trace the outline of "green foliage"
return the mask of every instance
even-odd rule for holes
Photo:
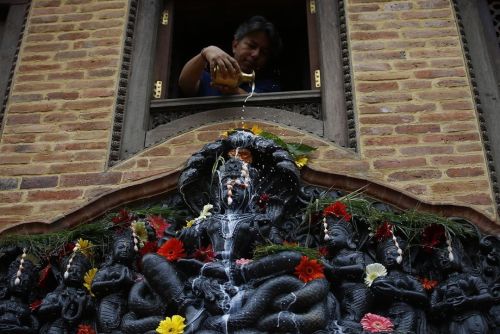
[[[281,245],[275,244],[269,244],[267,245],[257,246],[254,252],[254,259],[262,258],[268,255],[274,254],[285,251],[293,251],[301,253],[311,259],[316,259],[320,258],[320,253],[316,249],[295,245],[285,244]]]
[[[312,151],[316,150],[316,148],[300,143],[288,143],[276,135],[268,132],[262,132],[258,135],[267,139],[273,140],[275,144],[281,147],[289,152],[295,160],[296,159],[305,156]]]

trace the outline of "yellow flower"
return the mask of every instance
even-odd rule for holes
[[[297,158],[296,158],[295,162],[298,167],[301,168],[307,164],[308,160],[308,158],[304,156],[302,156]]]
[[[191,220],[190,220],[186,222],[186,226],[183,228],[189,228],[193,226],[195,222],[195,220],[193,219]]]
[[[93,268],[86,272],[86,273],[84,276],[84,287],[87,288],[87,289],[91,295],[91,296],[95,296],[91,290],[91,285],[94,278],[98,270],[97,268]]]
[[[260,135],[263,131],[264,130],[257,125],[253,125],[251,129],[252,132],[256,135]]]
[[[387,275],[387,271],[385,267],[382,264],[378,263],[374,263],[366,266],[366,270],[365,283],[369,287],[377,277],[385,276]]]
[[[142,244],[148,240],[148,234],[145,225],[146,224],[142,221],[138,222],[134,222],[131,224],[133,228],[133,230],[141,242],[141,244]]]
[[[79,251],[83,253],[84,255],[88,257],[92,255],[92,247],[94,247],[94,246],[91,241],[82,239],[80,238],[76,243],[74,251]]]
[[[221,138],[227,138],[229,135],[229,131],[226,131],[221,134]]]
[[[161,321],[159,325],[155,331],[161,334],[171,334],[169,333],[178,334],[182,334],[184,333],[185,323],[185,318],[179,315],[174,315],[170,318],[171,317],[166,317],[165,320]]]

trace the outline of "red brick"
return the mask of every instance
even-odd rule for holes
[[[0,177],[0,191],[3,191],[16,189],[18,188],[19,180],[16,178],[10,178]],[[0,195],[2,194],[4,193],[0,193]]]
[[[19,92],[28,92],[39,91],[56,89],[60,89],[61,85],[60,83],[54,83],[42,82],[40,83],[30,83],[18,84],[14,86],[14,89]]]
[[[36,74],[32,75],[19,75],[17,78],[17,82],[26,82],[41,81],[45,81],[45,74]]]
[[[429,38],[436,38],[452,36],[457,36],[457,32],[456,29],[428,29],[420,30],[414,29],[416,30],[407,31],[403,32],[403,37],[408,39]]]
[[[353,64],[355,71],[365,72],[363,71],[386,71],[391,69],[391,65],[388,63],[372,63],[365,62],[365,63],[357,64]]]
[[[109,187],[95,187],[97,188],[93,188],[85,190],[84,195],[85,198],[87,198],[91,199],[97,197],[98,197],[113,190],[115,188]]]
[[[436,156],[431,158],[430,160],[433,165],[452,165],[450,166],[462,165],[477,164],[484,163],[484,159],[482,155],[465,155],[461,156]]]
[[[45,8],[34,8],[32,11],[32,15],[35,16],[43,15],[64,14],[68,14],[76,12],[78,8],[75,6],[61,6],[63,7]]]
[[[27,52],[39,53],[40,52],[51,52],[51,53],[55,51],[66,50],[70,47],[67,43],[43,43],[45,44],[33,45],[28,45],[23,49]]]
[[[359,106],[358,110],[360,114],[374,114],[385,113],[389,113],[394,111],[392,107],[393,106],[380,106],[366,105],[362,105],[364,106]]]
[[[420,80],[420,81],[413,80],[409,80],[401,83],[401,88],[404,90],[413,90],[424,89],[428,89],[432,87],[432,83],[429,81]]]
[[[414,117],[410,115],[404,115],[384,114],[380,114],[382,115],[372,116],[362,116],[359,118],[360,124],[366,125],[367,124],[394,124],[409,123],[413,121],[414,121]]]
[[[74,153],[74,159],[77,161],[82,161],[101,160],[105,160],[107,157],[107,151],[103,150],[97,150],[95,151],[78,151]]]
[[[425,0],[421,1],[417,1],[417,5],[419,8],[426,9],[430,9],[447,8],[451,5],[450,4],[449,0]]]
[[[353,57],[352,55],[353,60],[358,61],[365,61],[382,60],[386,61],[388,60],[405,59],[406,57],[406,52],[404,51],[374,51],[370,52],[353,52]]]
[[[436,104],[432,103],[426,103],[424,104],[404,104],[396,106],[394,111],[396,112],[407,113],[419,112],[426,111],[424,112],[432,111],[436,110]]]
[[[451,143],[469,141],[479,141],[479,134],[477,133],[461,133],[459,134],[428,134],[423,136],[423,141],[426,142],[434,142]]]
[[[470,122],[468,123],[463,122],[459,123],[455,122],[451,124],[446,124],[442,125],[442,131],[445,132],[459,132],[472,131],[477,130],[477,123]]]
[[[70,33],[66,33],[58,35],[57,38],[59,40],[72,40],[70,41],[76,40],[85,39],[89,37],[90,35],[90,33],[86,32],[68,32]]]
[[[387,11],[405,11],[409,10],[413,8],[413,6],[411,3],[407,2],[399,2],[397,3],[389,3],[384,5],[384,10]]]
[[[463,87],[468,86],[469,83],[468,82],[466,78],[461,78],[463,79],[442,79],[437,81],[436,84],[437,87],[453,88],[454,87]]]
[[[34,3],[34,7],[36,8],[41,7],[58,7],[61,5],[61,1],[59,0],[39,0]]]
[[[57,24],[47,25],[43,24],[45,25],[31,25],[29,29],[29,33],[40,33],[57,32],[70,31],[75,30],[74,25],[75,24]]]
[[[81,100],[66,102],[62,105],[61,109],[66,110],[82,110],[93,109],[97,108],[110,107],[112,106],[114,101],[111,99],[98,99],[96,100]]]
[[[4,204],[7,203],[16,203],[21,202],[23,192],[1,192],[0,195],[0,203]]]
[[[34,134],[15,134],[13,135],[5,134],[2,136],[2,140],[4,144],[11,144],[28,143],[32,143],[36,140],[36,135]],[[2,156],[2,160],[0,160],[0,163],[6,157]]]
[[[461,144],[456,146],[456,148],[457,152],[461,153],[478,152],[482,152],[483,147],[481,143],[464,143],[466,144]]]
[[[120,36],[122,33],[122,29],[118,28],[114,29],[106,29],[102,30],[94,31],[91,36],[95,38],[112,37]]]
[[[103,162],[67,162],[69,163],[54,164],[50,165],[49,172],[52,174],[75,173],[84,172],[95,172],[103,170]]]
[[[424,114],[419,117],[419,121],[424,122],[430,122],[453,121],[469,121],[475,119],[474,115],[470,112],[460,112],[456,111],[458,112],[446,112],[432,113]]]
[[[349,8],[349,12],[353,13],[366,12],[370,12],[377,11],[380,9],[379,5],[375,4],[368,4],[366,5],[351,5]]]
[[[417,185],[412,184],[412,185],[405,186],[404,189],[409,192],[416,195],[422,195],[427,193],[427,186],[425,185],[415,184]]]
[[[111,125],[110,122],[100,121],[96,121],[98,122],[85,122],[65,123],[60,125],[60,128],[65,131],[85,131],[100,130],[104,130],[109,129]]]
[[[460,68],[461,69],[440,69],[426,70],[414,71],[414,74],[416,78],[423,79],[431,79],[445,77],[465,77],[465,70]]]
[[[11,165],[26,164],[30,162],[31,162],[31,156],[26,154],[16,154],[10,155],[2,153],[2,159],[0,159],[0,165]]]
[[[92,69],[112,66],[116,66],[118,62],[117,63],[117,59],[92,59],[90,60],[84,60],[72,61],[67,64],[67,67],[72,70],[77,69]]]
[[[20,153],[31,153],[46,152],[50,150],[51,149],[50,145],[41,143],[29,143],[27,144],[19,144],[11,146],[10,148],[13,148],[13,152]]]
[[[493,201],[490,195],[489,194],[473,193],[475,194],[470,194],[458,196],[454,196],[455,200],[461,202],[467,203],[475,205],[492,205]]]
[[[84,12],[95,12],[103,10],[112,9],[120,9],[125,8],[125,4],[121,1],[110,1],[106,2],[102,2],[91,4],[84,6],[81,7],[81,11]]]
[[[49,34],[44,34],[28,35],[26,40],[28,41],[26,42],[46,42],[51,41],[55,39],[55,35],[51,33]],[[42,55],[44,56],[38,55],[31,55],[27,57],[23,55],[22,59],[27,61],[42,60],[47,60],[51,57],[48,55]],[[35,58],[37,57],[44,57],[42,58]]]
[[[365,145],[372,146],[385,146],[402,145],[415,144],[418,142],[418,138],[414,136],[379,136],[381,137],[363,138],[362,139]]]
[[[38,141],[41,142],[59,142],[68,141],[71,139],[69,134],[65,133],[51,133],[47,134],[43,134],[38,137]]]
[[[125,22],[122,20],[104,20],[100,21],[82,22],[79,25],[79,29],[86,30],[93,30],[110,28],[122,26]]]
[[[52,188],[57,186],[59,178],[58,176],[41,176],[37,177],[23,177],[21,182],[20,189],[25,189],[46,188]]]
[[[123,10],[113,10],[115,11],[111,11],[100,13],[97,14],[97,18],[100,20],[104,20],[111,19],[121,18],[125,17],[125,11]]]
[[[373,104],[377,103],[396,102],[400,102],[411,101],[413,98],[411,94],[405,93],[379,93],[381,94],[372,95],[368,95],[360,96],[359,99],[360,102],[365,103]]]
[[[197,138],[199,141],[208,142],[214,141],[218,139],[220,135],[219,131],[205,131],[197,133]]]
[[[89,110],[87,111],[80,112],[79,116],[81,120],[93,120],[102,119],[111,120],[112,113],[111,110],[99,111],[94,112],[94,111]]]
[[[66,121],[75,121],[79,118],[75,114],[66,112],[59,112],[55,113],[52,113],[48,114],[43,118],[43,122],[52,123],[57,123]]]
[[[17,133],[43,133],[52,132],[56,130],[56,128],[52,125],[38,124],[36,125],[27,125],[20,127],[7,127],[6,130],[11,130],[8,132]]]
[[[422,19],[443,18],[452,17],[452,13],[450,9],[442,9],[444,10],[424,11],[413,11],[405,12],[401,13],[401,17],[403,20],[412,19]]]
[[[41,94],[18,94],[10,96],[10,100],[12,102],[30,102],[39,101],[43,100],[43,95]]]
[[[468,100],[467,101],[463,101],[441,102],[441,107],[442,105],[443,110],[470,110],[474,109],[474,107],[472,101]]]
[[[79,95],[78,92],[52,92],[47,94],[47,99],[50,100],[73,100],[77,99]]]
[[[468,90],[458,89],[451,89],[449,90],[440,90],[436,91],[424,92],[417,93],[418,97],[425,100],[427,99],[430,100],[451,100],[458,99],[470,96],[470,92]]]
[[[11,216],[19,215],[25,217],[29,215],[33,210],[33,206],[31,205],[18,204],[18,205],[14,204],[10,204],[6,206],[0,206],[0,212],[5,216]]]
[[[116,69],[99,69],[95,70],[89,70],[88,72],[88,76],[89,78],[98,77],[107,77],[114,76],[116,73]]]
[[[40,124],[40,114],[23,114],[17,115],[13,114],[15,115],[10,115],[7,117],[6,124],[9,125],[31,124]]]
[[[381,41],[382,42],[356,42],[352,43],[351,49],[355,51],[366,51],[377,50],[381,50],[385,49],[385,43]]]
[[[428,63],[425,61],[405,60],[401,60],[403,61],[397,61],[393,63],[395,68],[399,70],[407,70],[411,69],[424,68],[428,67]]]
[[[45,215],[49,214],[56,215],[60,214],[60,212],[69,212],[73,210],[79,206],[78,201],[74,200],[70,202],[66,202],[54,201],[47,204],[40,204],[37,211],[42,213]]]
[[[93,140],[97,139],[102,140],[109,138],[109,132],[107,131],[96,131],[90,130],[92,131],[78,131],[74,133],[71,133],[71,136],[72,140],[77,140],[75,141],[84,140]]]
[[[454,57],[458,57],[462,56],[461,50],[458,48],[449,48],[445,49],[431,48],[433,49],[417,50],[413,50],[409,51],[410,58],[435,58]]]
[[[55,150],[58,151],[72,151],[85,150],[106,149],[108,148],[107,142],[83,142],[79,143],[63,143],[56,145]]]
[[[431,40],[427,41],[428,46],[436,48],[459,47],[460,43],[459,41],[457,37],[457,39],[445,39]]]
[[[56,53],[54,57],[55,60],[65,60],[83,58],[87,57],[87,51],[83,50],[74,50],[70,51],[61,51]],[[69,70],[74,70],[71,68],[69,68]]]
[[[68,152],[48,152],[46,153],[41,153],[33,156],[33,162],[56,162],[61,161],[65,162],[68,161],[72,161],[72,154]]]
[[[479,181],[477,180],[465,182],[458,182],[456,179],[452,182],[446,182],[438,183],[431,185],[432,191],[437,194],[449,193],[451,194],[461,192],[465,192],[469,193],[473,191],[484,191],[484,189],[489,187],[488,181]]]
[[[407,159],[403,158],[397,159],[387,159],[375,160],[373,164],[376,169],[394,169],[409,168],[425,166],[427,165],[426,158],[411,158]]]
[[[410,171],[399,172],[395,172],[388,175],[388,181],[413,181],[427,179],[437,179],[441,178],[442,174],[440,170],[408,170]]]
[[[156,175],[164,173],[164,171],[160,170],[148,170],[150,171],[145,171],[125,172],[123,174],[123,178],[122,182],[126,182],[135,181],[148,178]]]
[[[359,21],[363,22],[370,21],[381,21],[392,20],[397,19],[397,14],[395,13],[383,12],[371,12],[369,13],[361,13],[353,14],[349,15],[350,22],[351,21]]]
[[[52,16],[43,16],[33,17],[30,21],[31,24],[37,24],[50,23],[54,23],[58,21],[59,17],[59,16],[54,15]]]
[[[385,91],[398,90],[398,83],[396,82],[374,82],[370,83],[360,83],[356,85],[356,89],[361,92],[372,92]]]
[[[365,31],[376,30],[377,28],[377,26],[373,24],[357,23],[356,23],[351,26],[351,30],[354,31]]]
[[[392,156],[395,154],[396,150],[393,148],[383,148],[377,149],[379,148],[375,149],[365,149],[364,152],[364,156],[368,158],[374,158],[384,156]]]
[[[141,155],[144,156],[148,157],[149,156],[167,156],[171,154],[171,151],[169,147],[165,146],[157,146],[142,153]]]
[[[61,17],[63,22],[72,22],[83,21],[87,21],[92,19],[93,14],[89,13],[71,13],[73,14],[68,14],[64,15]],[[90,1],[84,0],[88,2]]]
[[[396,129],[396,133],[408,134],[429,133],[440,132],[441,128],[438,124],[416,124],[414,125],[406,125],[396,126],[395,131]]]
[[[396,40],[394,41],[389,41],[385,42],[386,48],[389,49],[401,49],[416,48],[420,48],[425,46],[425,42],[423,41],[417,41],[411,40],[413,41],[400,40]]]
[[[455,177],[473,177],[483,175],[485,175],[485,171],[483,167],[462,167],[460,168],[449,168],[446,172],[447,176],[454,178]]]
[[[391,127],[382,127],[371,126],[367,127],[361,127],[359,132],[363,135],[376,135],[380,136],[385,135],[392,135],[393,133],[393,128]]]
[[[61,64],[38,64],[34,65],[21,65],[17,68],[19,73],[30,72],[35,72],[48,71],[57,70],[61,68]]]
[[[90,49],[94,48],[103,47],[117,46],[121,45],[121,41],[118,39],[114,38],[110,38],[108,39],[100,39],[88,40],[78,41],[74,43],[74,48],[77,49]],[[94,56],[100,52],[97,50],[89,50],[89,56]]]
[[[47,166],[40,165],[34,166],[36,165],[18,165],[14,167],[3,167],[5,166],[0,167],[0,175],[9,176],[34,175],[42,175],[47,174],[48,168]]]
[[[83,193],[83,190],[45,190],[43,191],[32,191],[28,192],[27,199],[29,201],[41,201],[68,200],[80,198]]]
[[[113,47],[104,47],[109,45],[108,44],[106,41],[105,45],[99,45],[102,47],[91,49],[89,51],[89,56],[95,57],[102,56],[108,56],[112,55],[116,56],[121,54],[120,48],[112,46],[116,44],[117,43],[113,43],[111,46]],[[99,43],[102,44],[104,43]]]
[[[83,79],[84,75],[84,72],[82,71],[75,71],[73,72],[56,72],[50,73],[48,74],[48,78],[49,80],[72,79]]]
[[[66,0],[66,3],[69,4],[85,4],[90,3],[94,0]]]
[[[82,97],[85,98],[107,97],[114,96],[115,92],[113,89],[87,89],[89,90],[84,90],[82,93]]]
[[[83,174],[61,175],[61,181],[60,186],[63,187],[81,186],[98,185],[103,185],[108,184],[110,185],[119,184],[121,179],[122,173],[116,172],[111,172],[107,173],[87,173]]]
[[[402,155],[411,156],[423,156],[441,154],[449,154],[453,153],[453,147],[449,146],[417,146],[413,147],[404,147],[400,148],[400,151]]]
[[[440,59],[432,60],[430,61],[430,65],[431,67],[442,68],[451,68],[464,66],[463,59],[461,58],[451,58],[449,59]]]

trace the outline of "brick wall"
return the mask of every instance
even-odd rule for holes
[[[171,139],[122,162],[110,169],[106,168],[112,125],[114,105],[128,6],[127,1],[57,0],[34,0],[32,6],[7,108],[0,144],[0,223],[4,226],[25,221],[51,221],[80,206],[102,194],[132,183],[139,183],[152,176],[180,169],[188,157],[205,143],[216,139],[221,132],[240,125],[232,122],[209,125]],[[338,147],[319,138],[277,124],[259,123],[263,127],[290,140],[300,140],[318,147],[309,166],[314,169],[346,174],[376,181],[431,203],[450,203],[471,207],[498,222],[484,153],[453,11],[449,0],[410,1],[348,0],[346,8],[352,61],[359,142],[359,152],[355,153]]]

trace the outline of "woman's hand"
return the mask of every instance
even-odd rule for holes
[[[241,72],[238,62],[231,56],[225,52],[221,49],[215,46],[208,46],[201,51],[201,54],[210,67],[210,72],[213,76],[216,66],[221,75],[225,78],[237,75]],[[224,93],[223,91],[220,92]]]

